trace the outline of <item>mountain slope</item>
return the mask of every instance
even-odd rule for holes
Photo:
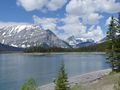
[[[30,24],[26,25],[18,25],[4,26],[0,27],[0,43],[6,44],[12,46],[18,47],[22,47],[23,48],[32,46],[41,45],[45,44],[50,47],[55,47],[53,46],[58,47],[67,48],[71,47],[65,42],[57,37],[52,31],[48,30],[42,30],[39,26]]]
[[[21,48],[14,47],[6,45],[0,43],[0,52],[5,51],[23,51],[23,49]]]

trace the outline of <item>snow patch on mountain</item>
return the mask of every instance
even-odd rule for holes
[[[73,48],[77,48],[85,46],[94,45],[96,42],[94,40],[90,39],[81,38],[73,36],[69,37],[66,41],[68,44],[69,42],[69,46],[70,44]]]

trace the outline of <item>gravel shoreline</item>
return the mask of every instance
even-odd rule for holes
[[[71,77],[68,79],[70,86],[73,86],[77,84],[86,85],[87,85],[102,78],[103,76],[108,75],[111,71],[111,69],[104,69],[106,70],[101,70],[88,73],[80,75],[79,75],[72,77]],[[51,84],[47,84],[39,87],[38,88],[37,90],[54,90],[54,85],[55,87],[54,83],[49,83]]]

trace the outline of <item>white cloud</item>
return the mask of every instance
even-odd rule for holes
[[[73,15],[66,15],[66,17],[61,19],[61,21],[65,23],[65,24],[69,24],[80,23],[79,16]]]
[[[53,10],[53,11],[58,9],[62,7],[66,4],[67,0],[51,0],[48,4],[47,6],[49,10]]]
[[[65,34],[64,36],[61,36],[65,38],[66,38],[73,35],[77,37],[82,37],[82,34],[85,33],[86,29],[86,26],[85,26],[80,22],[79,17],[75,16],[69,16],[69,15],[64,18],[60,20],[65,24],[62,26],[58,27],[58,29],[60,29],[64,30]]]
[[[42,9],[44,5],[49,1],[47,0],[17,0],[17,5],[22,6],[24,8],[26,9],[24,10],[30,11],[34,10],[38,10]]]
[[[102,17],[103,16],[99,14],[102,13],[115,13],[120,11],[120,3],[116,2],[116,0],[71,0],[66,7],[66,11],[68,14],[80,16],[86,24],[97,24]]]
[[[116,2],[116,0],[71,0],[67,6],[66,9],[67,12],[73,14],[80,15],[84,15],[97,12],[103,12],[112,13],[119,12],[120,10],[120,3]]]
[[[52,10],[53,11],[58,9],[64,6],[67,1],[68,0],[17,0],[17,5],[20,6],[21,6],[27,11],[39,10],[44,11],[44,9]]]
[[[99,7],[101,11],[109,13],[115,13],[120,12],[120,2],[116,2],[116,0],[97,0],[99,1],[95,0],[98,1],[95,3],[98,3],[98,7]]]
[[[83,22],[84,23],[86,23],[92,25],[98,24],[100,19],[104,17],[103,16],[98,14],[99,13],[90,13],[90,14],[86,16],[87,15],[82,16]]]
[[[97,41],[101,40],[104,36],[103,32],[100,26],[98,26],[94,25],[89,28],[81,22],[80,21],[78,16],[66,16],[66,18],[64,18],[60,21],[62,21],[66,24],[57,28],[62,29],[63,29],[65,33],[64,34],[60,34],[60,38],[61,37],[65,39],[69,37],[70,36],[74,35],[76,37],[87,39],[92,39],[96,41]]]
[[[69,13],[69,14],[74,14],[74,15],[77,15],[80,16],[80,15],[85,15],[95,11],[96,10],[94,9],[95,8],[93,3],[93,1],[90,0],[71,0],[68,5],[66,6],[66,11],[67,11],[67,13]],[[93,4],[93,6],[91,6]],[[93,8],[94,7],[94,8]]]
[[[96,28],[94,25],[90,27],[88,32],[84,35],[84,38],[88,38],[89,40],[89,38],[94,40],[97,41],[101,40],[104,36],[103,32],[100,26],[96,26]]]
[[[56,26],[57,20],[56,18],[39,18],[39,17],[35,15],[33,16],[34,22],[35,24],[39,24],[41,27],[41,28],[45,30],[50,29],[51,30],[55,30],[57,25]]]
[[[58,10],[58,9],[63,7],[66,4],[66,2],[67,4],[65,8],[68,15],[73,15],[78,16],[82,19],[84,24],[89,24],[91,25],[98,24],[101,18],[102,18],[104,17],[100,14],[103,13],[115,13],[120,11],[120,2],[116,2],[116,0],[21,0],[17,0],[17,5],[20,6],[21,6],[26,9],[24,10],[30,11],[37,10],[46,11],[48,10],[53,11]],[[69,1],[69,2],[68,4],[67,2]]]

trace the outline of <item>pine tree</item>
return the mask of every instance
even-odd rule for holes
[[[120,11],[118,14],[118,17],[116,21],[117,23],[117,33],[120,33]],[[120,34],[117,36],[120,37]]]
[[[65,70],[64,63],[62,63],[61,67],[55,82],[56,86],[55,85],[55,90],[70,90],[68,82],[67,78],[68,80],[67,75],[65,72]]]
[[[36,90],[37,87],[36,82],[34,79],[30,79],[28,80],[22,85],[21,90]]]
[[[119,12],[118,17],[117,19],[113,17],[112,18],[112,19],[109,25],[109,31],[107,33],[107,49],[108,61],[111,66],[112,66],[112,70],[115,71],[116,71],[120,72],[120,14]]]
[[[111,18],[111,21],[109,25],[109,31],[107,33],[107,49],[106,50],[108,58],[107,57],[108,61],[108,62],[111,66],[113,71],[115,70],[115,63],[116,65],[115,58],[115,45],[116,31],[116,26],[115,21],[113,15]]]
[[[119,73],[120,71],[120,14],[119,12],[118,17],[116,20],[116,36],[117,34],[115,41],[115,52],[116,56],[115,54],[116,64],[116,68]]]

